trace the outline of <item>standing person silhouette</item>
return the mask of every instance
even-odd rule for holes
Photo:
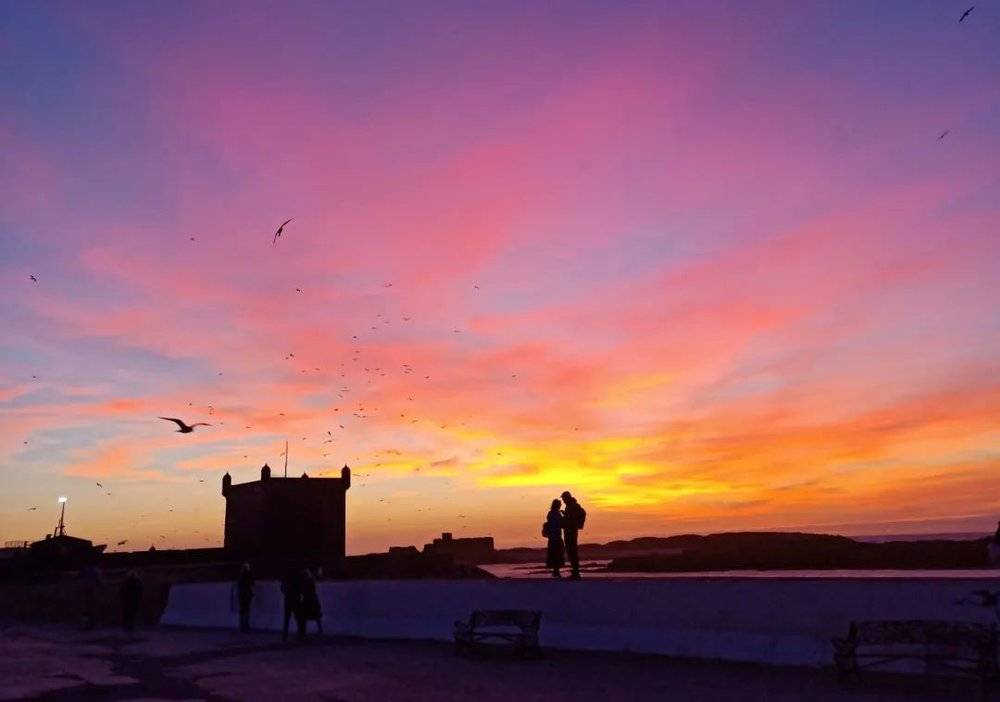
[[[546,567],[552,569],[552,577],[561,578],[560,570],[565,564],[564,545],[562,536],[563,522],[563,516],[560,510],[561,504],[560,499],[554,499],[543,525],[542,534],[548,541],[546,555]]]
[[[281,584],[281,592],[283,593],[284,605],[283,628],[282,640],[287,642],[290,618],[295,618],[300,639],[304,638],[304,620],[301,616],[302,598],[302,589],[300,571],[293,564],[289,564],[286,574]]]
[[[241,568],[237,581],[237,590],[239,609],[239,616],[240,630],[243,632],[250,632],[250,608],[254,593],[254,580],[249,563],[244,563]]]
[[[134,631],[135,623],[143,593],[143,583],[138,574],[135,570],[130,570],[120,585],[119,592],[122,608],[122,626],[125,631]]]
[[[81,573],[81,577],[83,581],[83,613],[82,622],[84,630],[89,630],[95,627],[97,607],[97,601],[102,582],[102,578],[100,570],[96,565],[90,563]]]
[[[565,538],[566,553],[570,562],[571,570],[571,579],[580,580],[578,546],[578,531],[583,528],[587,513],[569,491],[564,491],[561,496],[565,506],[563,518],[563,530]]]
[[[316,621],[318,633],[323,634],[322,619],[322,607],[317,593],[315,577],[307,567],[301,571],[302,595],[300,614],[301,623],[300,637],[305,637],[308,621]]]
[[[988,554],[992,565],[996,567],[1000,567],[1000,521],[998,521],[997,529],[988,547]]]

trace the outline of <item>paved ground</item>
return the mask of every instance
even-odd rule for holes
[[[842,700],[975,700],[979,689],[974,682],[891,678],[870,679],[861,688],[842,689],[829,671],[680,660],[648,656],[550,652],[541,659],[524,661],[498,657],[471,660],[456,657],[449,646],[440,643],[375,641],[337,638],[314,639],[305,643],[282,644],[272,632],[243,635],[228,631],[163,629],[149,630],[130,635],[111,630],[84,632],[64,627],[18,627],[5,628],[0,634],[0,699],[81,700],[199,699],[204,700],[515,700],[522,702],[676,699],[694,702],[724,700],[783,702]]]

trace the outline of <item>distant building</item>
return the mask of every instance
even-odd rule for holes
[[[415,546],[409,545],[411,546],[390,546],[388,550],[389,555],[420,555],[418,550]]]
[[[237,557],[269,560],[302,559],[326,563],[343,562],[345,555],[346,529],[346,492],[350,487],[350,469],[345,464],[339,478],[311,478],[305,474],[298,478],[272,477],[270,466],[262,466],[260,480],[234,485],[228,472],[222,479],[222,492],[226,500],[224,547],[227,552]]]
[[[423,553],[434,555],[449,555],[457,562],[477,564],[490,562],[495,554],[494,537],[475,537],[454,539],[451,532],[445,532],[431,543],[424,546]]]
[[[44,540],[33,542],[29,548],[29,556],[33,567],[50,570],[68,570],[79,569],[93,564],[105,549],[105,545],[94,546],[92,541],[67,535],[63,533],[58,533],[54,535],[47,535]]]

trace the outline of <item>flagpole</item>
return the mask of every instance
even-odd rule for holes
[[[286,438],[286,446],[284,454],[285,454],[284,473],[284,477],[287,478],[288,456],[288,442]]]

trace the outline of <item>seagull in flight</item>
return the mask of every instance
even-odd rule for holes
[[[959,23],[963,22],[971,13],[975,9],[975,5],[971,6],[963,12],[959,20]]]
[[[285,226],[295,218],[290,218],[281,224],[276,231],[273,238],[272,245],[276,243],[277,238],[279,238],[282,234]]]
[[[176,418],[164,417],[160,416],[159,418],[167,421],[171,421],[177,424],[179,428],[176,432],[181,433],[192,433],[195,426],[211,426],[209,423],[199,422],[189,425],[180,419]]]
[[[27,509],[27,511],[35,511],[39,508],[37,506],[33,506],[33,507]]]
[[[102,487],[102,488],[104,487],[100,482],[96,482],[96,484],[98,487]]]
[[[938,141],[942,141],[944,138],[950,134],[950,129],[941,133],[937,139]]]

